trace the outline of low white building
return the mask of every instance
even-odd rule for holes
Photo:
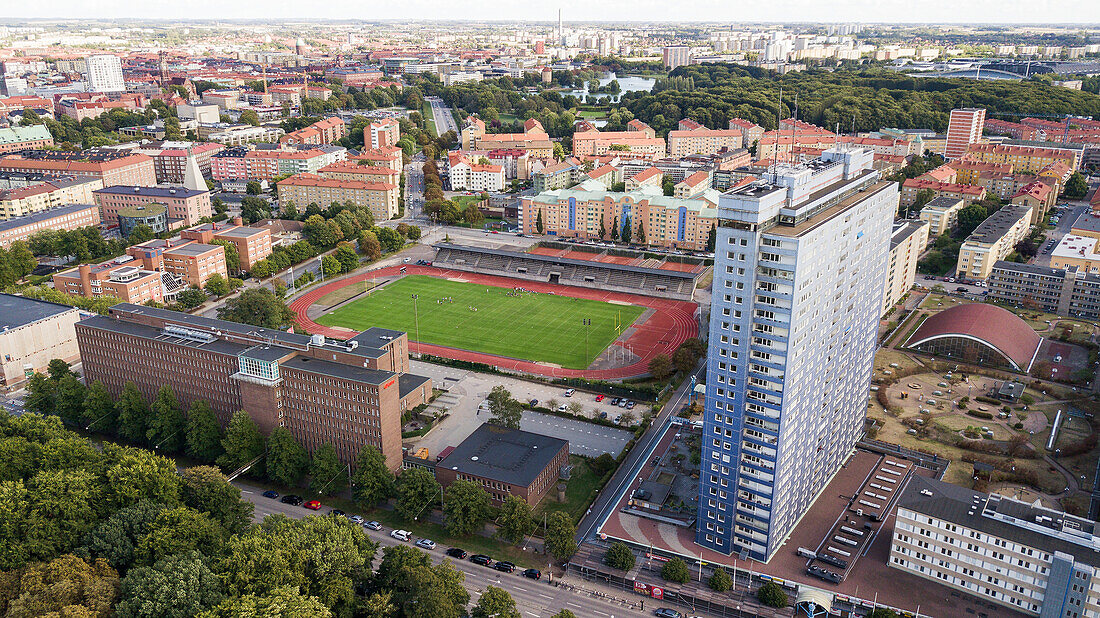
[[[451,189],[456,191],[461,190],[497,192],[503,191],[505,184],[505,174],[503,166],[499,165],[473,162],[461,155],[457,156],[452,155],[449,168]]]

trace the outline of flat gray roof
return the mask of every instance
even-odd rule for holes
[[[162,329],[152,327],[106,316],[94,316],[78,322],[80,326],[120,333],[151,340],[161,340],[167,342],[224,354],[228,356],[237,356],[250,347],[219,339],[206,342],[186,340],[166,334]]]
[[[8,294],[0,293],[0,331],[12,328],[16,328],[71,311],[76,311],[75,307]]]
[[[1003,206],[986,219],[967,237],[966,241],[986,243],[992,243],[1003,237],[1014,224],[1027,214],[1029,207],[1021,205],[1008,204]]]
[[[502,427],[485,423],[479,427],[447,456],[439,465],[466,474],[519,486],[529,486],[560,452],[562,448],[568,448],[568,441],[521,430]]]
[[[360,367],[321,360],[300,355],[280,363],[280,367],[293,369],[376,386],[381,385],[396,375],[392,372],[373,370]]]

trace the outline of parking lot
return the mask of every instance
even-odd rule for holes
[[[547,406],[552,399],[560,404],[579,403],[585,416],[592,417],[604,412],[613,419],[627,410],[610,404],[610,396],[597,403],[595,394],[577,391],[570,397],[564,397],[565,388],[501,376],[484,374],[411,360],[409,372],[433,378],[433,386],[449,391],[431,404],[436,410],[445,409],[449,416],[426,435],[418,439],[406,441],[406,445],[429,448],[429,457],[433,457],[447,446],[456,446],[490,417],[487,413],[478,411],[478,407],[487,397],[494,386],[503,384],[515,399],[526,402],[536,398],[541,406]],[[595,424],[527,411],[523,416],[521,429],[569,440],[571,452],[593,457],[606,452],[617,455],[629,440],[632,432]],[[636,419],[649,407],[645,405],[637,405],[632,411]]]

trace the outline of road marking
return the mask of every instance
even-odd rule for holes
[[[521,587],[517,586],[513,586],[514,589],[522,591],[527,592],[527,590]]]
[[[568,605],[572,605],[572,606],[580,608],[584,606],[581,605],[570,601],[565,603]]]
[[[537,593],[538,595],[544,598],[550,599],[554,598],[550,595],[548,595],[541,593]]]

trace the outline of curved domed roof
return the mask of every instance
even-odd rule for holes
[[[964,337],[977,340],[995,349],[1021,371],[1027,371],[1043,339],[1026,322],[1011,312],[995,305],[980,303],[972,303],[955,306],[940,312],[926,319],[906,343],[906,347],[913,347],[932,340],[945,337]]]

